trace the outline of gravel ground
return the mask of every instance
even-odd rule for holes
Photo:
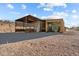
[[[2,38],[4,42],[5,40],[5,38],[7,42],[8,39],[9,43],[8,41],[6,45],[6,42],[5,42],[1,43],[0,46],[0,55],[3,55],[1,56],[6,55],[12,56],[10,55],[17,56],[79,56],[79,32],[77,31],[69,31],[71,32],[66,32],[61,34],[59,33],[20,33],[22,34],[18,33],[6,33],[0,34],[0,41]],[[10,34],[11,35],[6,35],[6,34]],[[10,41],[13,40],[15,41]],[[17,35],[14,35],[15,34]]]

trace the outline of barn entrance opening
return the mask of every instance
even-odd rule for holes
[[[60,28],[58,25],[59,24],[51,23],[53,22],[49,23],[48,24],[48,32],[58,32]]]

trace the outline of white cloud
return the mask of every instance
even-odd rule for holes
[[[50,8],[43,8],[44,11],[52,11],[52,9]]]
[[[32,15],[36,17],[38,17],[37,14],[27,13],[29,14],[26,14],[23,16]]]
[[[41,4],[37,7],[47,7],[51,8],[55,6],[59,6],[66,7],[68,6],[64,3],[39,3]]]
[[[63,17],[56,15],[52,15],[48,16],[43,16],[40,18],[45,19],[56,19],[63,18]]]
[[[78,12],[74,9],[73,11],[72,9],[72,13],[76,13]]]
[[[36,17],[37,17],[37,14],[31,14]]]
[[[26,16],[30,14],[28,14],[23,15]]]
[[[55,12],[51,15],[47,16],[42,16],[42,20],[44,18],[46,18],[53,19],[51,18],[55,19],[60,18],[64,18],[70,15],[66,14],[68,13],[62,12]]]
[[[72,15],[73,18],[76,19],[78,18],[78,15]]]
[[[26,9],[26,5],[22,4],[22,9]]]
[[[2,19],[1,17],[0,20]]]
[[[67,13],[63,12],[54,12],[54,15],[57,15],[63,17],[67,17],[69,15]]]
[[[11,4],[7,4],[7,7],[11,9],[14,9],[14,6]]]
[[[71,24],[73,26],[79,26],[78,23],[79,25],[79,21],[77,20],[72,19]]]
[[[42,16],[39,18],[43,19],[48,18],[46,16]]]
[[[46,11],[50,11],[54,8],[53,7],[59,6],[57,7],[62,7],[66,8],[68,6],[64,3],[39,3],[41,4],[37,7],[40,8],[44,8],[42,9]]]
[[[54,6],[61,6],[65,8],[68,6],[64,3],[55,3]]]
[[[69,19],[70,21],[70,25],[73,26],[78,26],[79,23],[78,14],[71,14]],[[67,19],[67,21],[68,21],[68,20]]]

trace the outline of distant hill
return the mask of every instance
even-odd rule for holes
[[[9,32],[15,32],[15,23],[7,20],[2,21],[4,20],[0,20],[0,33]]]

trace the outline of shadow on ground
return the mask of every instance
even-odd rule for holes
[[[49,36],[53,35],[57,35],[61,33],[46,32],[40,32],[38,33],[0,33],[0,44],[3,44],[15,42],[26,40],[28,40],[40,38]]]

